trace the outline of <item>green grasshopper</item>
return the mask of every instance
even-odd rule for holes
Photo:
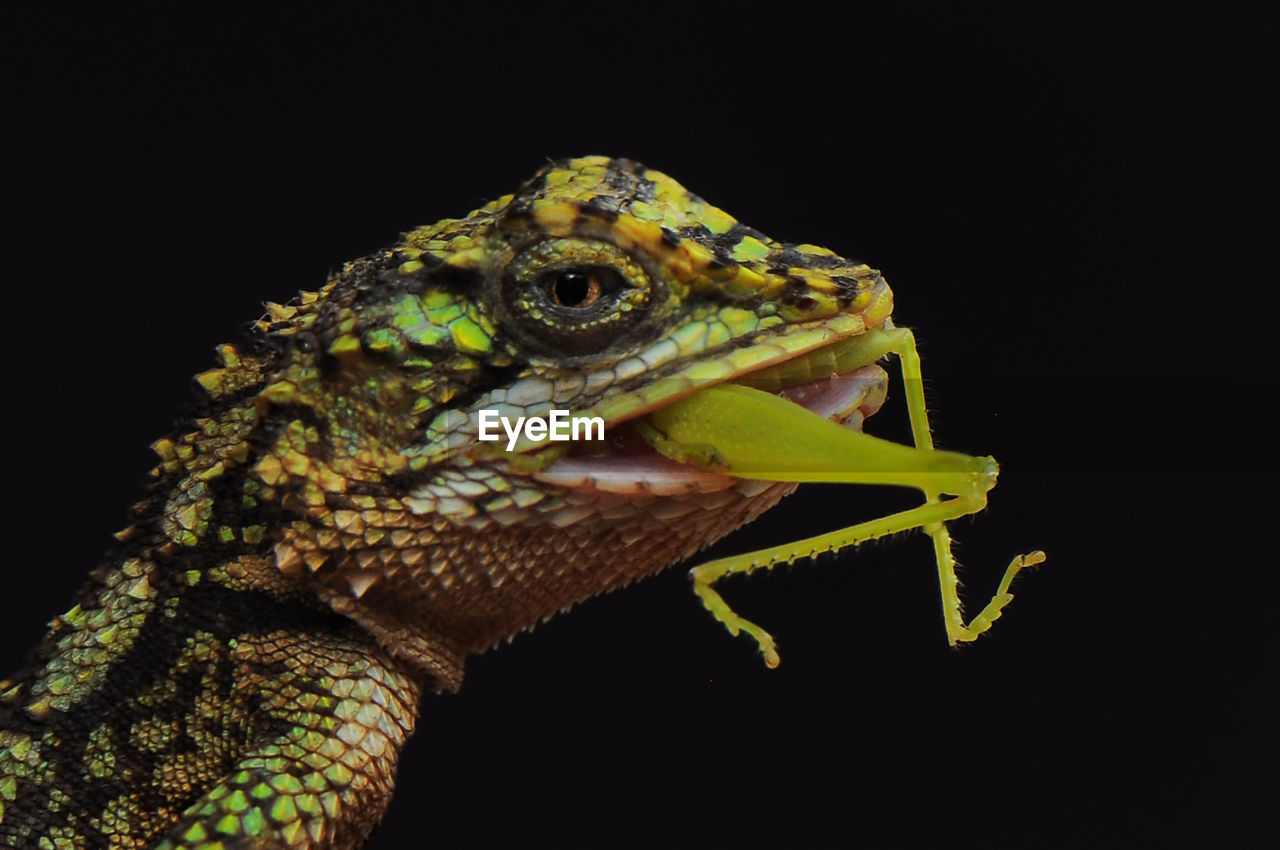
[[[1039,550],[1013,558],[991,600],[967,625],[964,621],[947,522],[980,511],[986,504],[986,495],[995,485],[999,468],[994,459],[934,449],[927,418],[920,362],[912,332],[886,321],[884,328],[872,329],[838,344],[834,355],[844,372],[871,364],[892,353],[900,358],[915,447],[902,445],[850,429],[763,390],[735,383],[711,386],[652,413],[642,433],[656,451],[679,462],[694,464],[739,477],[771,481],[870,484],[905,486],[921,490],[926,500],[922,506],[791,543],[706,563],[691,570],[694,590],[707,609],[735,636],[744,631],[756,640],[769,668],[781,662],[772,634],[734,612],[713,586],[721,578],[845,548],[885,535],[920,528],[933,540],[941,589],[944,620],[950,644],[972,641],[989,629],[1012,598],[1009,588],[1019,570],[1045,562],[1046,554]]]

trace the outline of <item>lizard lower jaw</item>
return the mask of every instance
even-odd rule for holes
[[[572,489],[622,494],[663,496],[713,492],[729,488],[741,480],[731,476],[679,463],[646,447],[642,450],[622,453],[570,454],[556,460],[533,476],[543,482]],[[887,374],[877,365],[867,365],[845,374],[811,380],[774,390],[776,394],[811,411],[855,430],[860,430],[865,418],[875,413],[884,401],[887,387]]]

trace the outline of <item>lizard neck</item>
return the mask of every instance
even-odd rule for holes
[[[406,491],[407,464],[399,450],[414,434],[405,396],[392,381],[362,374],[360,363],[329,370],[309,345],[244,356],[228,345],[221,348],[222,367],[196,376],[211,401],[184,429],[152,446],[160,457],[148,497],[135,507],[135,522],[118,536],[129,546],[142,546],[178,572],[201,572],[208,564],[249,560],[253,585],[273,595],[302,598],[357,625],[405,666],[443,690],[455,690],[461,685],[464,651],[433,626],[431,618],[404,606],[367,604],[361,597],[388,562],[388,550],[410,548],[420,534],[424,546],[433,542],[430,518],[413,517],[395,494]]]
[[[271,740],[290,764],[315,764],[316,776],[308,788],[331,776],[334,798],[355,815],[342,826],[352,834],[333,846],[354,846],[380,816],[394,769],[395,754],[413,730],[421,689],[416,676],[383,651],[363,628],[332,610],[278,570],[269,555],[233,553],[232,549],[176,548],[169,540],[139,537],[127,542],[113,561],[96,572],[75,606],[55,619],[33,665],[2,685],[0,714],[0,846],[28,847],[48,837],[86,835],[105,847],[113,834],[145,846],[172,828],[186,809],[225,776],[243,776],[253,786],[255,749]],[[340,696],[376,694],[377,734],[364,733],[362,749],[309,752],[307,742],[322,740]],[[357,772],[326,760],[331,753],[359,767]]]

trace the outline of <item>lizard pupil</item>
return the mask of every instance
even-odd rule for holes
[[[578,270],[565,270],[558,275],[552,287],[552,296],[558,306],[574,309],[580,309],[588,307],[595,303],[601,296],[601,287],[597,276]]]

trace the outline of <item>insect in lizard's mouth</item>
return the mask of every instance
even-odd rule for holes
[[[644,493],[656,496],[719,490],[731,485],[733,479],[725,474],[674,460],[657,453],[637,431],[635,420],[618,424],[602,443],[583,442],[536,474],[538,480],[572,488],[618,493]],[[849,345],[837,342],[732,378],[725,383],[740,384],[771,393],[845,427],[860,431],[864,420],[876,412],[886,399],[887,373],[875,364],[852,366]]]

